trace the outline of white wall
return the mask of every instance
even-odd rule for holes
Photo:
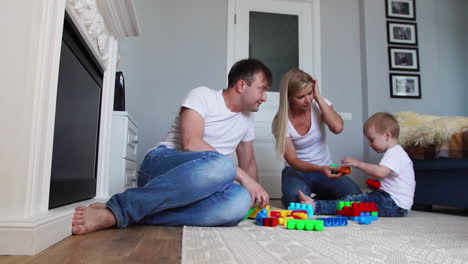
[[[359,8],[358,1],[326,0],[328,1],[321,1],[321,17],[322,75],[321,86],[324,91],[323,95],[331,100],[336,111],[341,112],[348,112],[352,114],[352,120],[345,120],[344,131],[338,135],[328,133],[328,141],[332,154],[332,158],[336,164],[340,164],[341,160],[346,156],[351,156],[360,159],[363,157],[363,139],[361,131],[363,102],[362,95],[361,69],[360,32]],[[352,173],[354,178],[358,183],[363,184],[363,179],[360,172],[357,170]]]
[[[416,1],[416,20],[418,28],[418,39],[422,99],[398,99],[390,98],[389,83],[389,72],[387,50],[386,23],[384,1],[364,0],[364,12],[366,21],[365,28],[366,63],[367,69],[367,99],[368,117],[376,112],[385,111],[394,113],[407,110],[425,114],[442,115],[468,115],[468,105],[464,102],[468,96],[468,55],[466,49],[468,45],[468,16],[466,16],[468,2],[463,0],[450,0],[444,1],[434,0]],[[379,158],[370,148],[366,148],[371,161],[376,162]]]
[[[227,1],[211,0],[199,0],[195,1],[179,0],[163,1],[144,0],[135,2],[142,33],[138,38],[125,40],[120,44],[121,65],[126,81],[127,108],[138,124],[139,130],[138,165],[148,149],[156,145],[166,133],[184,97],[188,91],[197,86],[204,85],[214,89],[224,89],[226,82],[225,70],[226,65],[227,27],[226,21],[227,9]]]
[[[387,45],[384,1],[366,0],[320,0],[321,7],[322,75],[321,85],[324,90],[324,95],[332,101],[337,112],[352,112],[352,120],[345,122],[345,131],[339,135],[330,135],[328,139],[335,162],[339,162],[345,155],[363,159],[368,153],[367,143],[362,136],[362,123],[370,114],[380,111],[397,112],[401,110],[413,110],[423,113],[443,115],[468,115],[468,109],[463,99],[468,98],[467,79],[467,33],[467,1],[461,0],[440,1],[436,0],[416,1],[419,45],[421,67],[422,99],[391,99],[389,93]],[[147,150],[159,142],[166,132],[183,98],[189,90],[199,85],[204,85],[221,90],[225,85],[227,0],[201,0],[196,2],[185,0],[163,1],[140,0],[135,2],[142,30],[142,37],[123,41],[120,47],[121,66],[126,78],[127,108],[139,125],[140,141],[138,157],[140,163]],[[355,176],[362,175],[356,171]]]

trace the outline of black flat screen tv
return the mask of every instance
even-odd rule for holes
[[[115,83],[114,104],[114,111],[125,111],[125,84],[124,77],[123,73],[120,71],[116,73]]]

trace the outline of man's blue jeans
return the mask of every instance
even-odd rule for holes
[[[360,194],[361,192],[360,188],[347,175],[339,179],[330,179],[322,173],[304,173],[296,170],[290,167],[285,167],[282,172],[282,204],[287,208],[291,202],[295,203],[299,202],[298,192],[299,188],[305,195],[310,196],[312,192],[317,195],[314,198],[326,200],[336,200],[351,194]]]
[[[108,209],[112,211],[116,218],[118,228],[123,228],[135,223],[144,224],[178,226],[183,225],[206,226],[232,226],[243,220],[252,204],[250,193],[243,187],[234,183],[237,172],[236,166],[230,158],[222,154],[210,151],[200,152],[185,152],[161,146],[148,152],[140,167],[138,178],[138,187],[129,189],[122,193],[114,195],[107,203]]]
[[[384,217],[402,217],[408,215],[408,210],[398,207],[394,201],[387,192],[381,190],[377,190],[372,192],[355,195],[350,195],[343,198],[339,200],[315,200],[315,214],[319,215],[320,214],[328,215],[329,214],[335,215],[337,210],[337,206],[340,201],[351,201],[372,202],[376,203],[376,204],[379,209],[379,216]]]

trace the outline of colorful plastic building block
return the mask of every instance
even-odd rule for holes
[[[343,207],[343,203],[339,202],[336,214],[338,215],[350,217],[356,217],[361,216],[362,211],[363,212],[370,212],[368,213],[374,212],[378,212],[378,209],[375,203],[357,202],[351,202],[345,201]]]
[[[287,228],[290,229],[305,230],[309,231],[313,230],[318,231],[323,231],[324,229],[324,221],[322,220],[314,220],[294,219],[289,219],[287,222]]]
[[[367,224],[367,225],[372,223],[372,219],[370,217],[366,216],[359,216],[361,217],[356,217],[355,221],[356,221],[360,224]]]
[[[281,215],[277,217],[285,217],[290,215],[292,211],[293,210],[274,210],[270,212],[270,216],[277,215],[278,213]]]
[[[292,217],[286,216],[288,217],[284,217],[278,218],[278,221],[280,225],[287,226],[287,221],[291,219],[295,219]]]
[[[290,216],[291,216],[295,219],[309,219],[309,217],[306,211],[304,210],[295,210],[291,212]]]
[[[271,211],[270,213],[270,217],[274,217],[278,218],[281,217],[281,213],[277,211]]]
[[[368,179],[367,182],[366,182],[369,187],[373,189],[380,189],[381,185],[380,181],[377,181],[372,179]]]
[[[341,166],[338,171],[338,173],[349,174],[351,174],[351,170],[350,166]]]
[[[339,169],[339,166],[335,164],[330,164],[330,168],[331,167]],[[333,175],[334,174],[337,174],[338,172],[338,170],[332,170]]]
[[[351,170],[350,166],[341,166],[341,167],[335,164],[330,164],[330,167],[337,168],[337,170],[333,170],[332,173],[335,174],[341,173],[346,174],[351,174]]]
[[[250,214],[249,218],[251,219],[255,219],[258,213],[263,209],[268,209],[266,210],[270,211],[270,205],[268,205],[263,208],[256,208],[256,210],[252,213]]]
[[[340,226],[347,226],[348,224],[348,218],[346,217],[331,217],[327,218],[317,218],[317,220],[322,220],[324,221],[324,225],[325,227]]]
[[[313,205],[308,204],[294,203],[290,203],[289,207],[288,205],[288,210],[292,210],[296,211],[301,210],[305,210],[307,213],[309,218],[313,217],[314,215],[314,210],[312,206]]]
[[[245,220],[249,218],[257,209],[255,206],[254,208],[250,209],[245,218],[243,219]]]
[[[268,217],[267,218],[263,218],[263,226],[275,227],[278,226],[279,223],[278,218]]]
[[[268,217],[268,210],[264,208],[265,209],[263,209],[259,212],[255,218],[256,223],[259,225],[263,226],[264,224],[264,223],[263,219]]]

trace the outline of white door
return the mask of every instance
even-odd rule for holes
[[[281,172],[284,166],[283,157],[277,157],[275,150],[275,139],[271,132],[271,123],[278,109],[279,97],[279,85],[282,75],[289,69],[298,67],[320,79],[320,63],[319,0],[296,1],[280,0],[229,0],[228,15],[228,50],[227,67],[228,71],[234,62],[244,58],[256,58],[264,62],[273,72],[273,84],[267,96],[267,102],[263,103],[255,117],[256,123],[256,138],[253,143],[259,172],[260,183],[266,188],[272,198],[281,198]]]

